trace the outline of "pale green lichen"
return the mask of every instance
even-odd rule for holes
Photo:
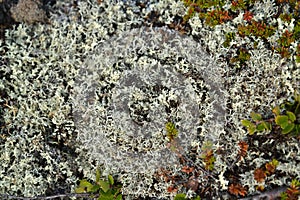
[[[75,187],[81,172],[85,178],[93,179],[96,164],[103,163],[111,167],[104,172],[114,171],[124,186],[123,191],[129,199],[138,196],[148,196],[169,198],[175,195],[165,191],[170,184],[162,180],[154,180],[153,176],[158,160],[150,161],[137,175],[134,170],[134,166],[141,167],[145,162],[120,166],[124,161],[110,159],[110,155],[117,155],[117,151],[101,146],[101,139],[128,139],[119,145],[128,148],[132,154],[134,145],[141,149],[163,148],[166,141],[163,135],[165,121],[158,122],[162,131],[155,131],[151,143],[134,143],[123,135],[133,130],[129,127],[122,131],[122,120],[128,118],[109,114],[106,107],[92,107],[96,100],[120,106],[116,101],[105,101],[105,90],[101,91],[99,96],[94,96],[94,90],[85,92],[91,99],[91,109],[86,105],[82,109],[93,113],[92,123],[79,124],[77,120],[83,119],[84,113],[79,118],[73,111],[75,103],[71,101],[70,94],[75,95],[76,89],[86,89],[82,85],[97,84],[123,83],[116,87],[118,92],[126,92],[126,79],[120,70],[114,70],[100,66],[106,64],[111,67],[119,57],[120,66],[125,63],[148,66],[157,59],[148,57],[135,60],[138,51],[125,54],[120,50],[117,56],[111,51],[113,42],[137,41],[136,46],[132,45],[132,50],[140,50],[147,41],[152,41],[152,55],[158,55],[161,60],[169,61],[184,73],[188,66],[199,68],[201,80],[196,81],[191,78],[184,80],[185,89],[180,90],[184,97],[181,104],[195,103],[199,108],[200,117],[196,128],[192,120],[183,118],[190,117],[198,118],[198,114],[189,113],[193,106],[184,107],[178,118],[179,137],[185,145],[185,151],[191,146],[200,149],[204,139],[212,139],[215,149],[225,150],[225,154],[216,156],[214,167],[218,180],[210,185],[217,192],[226,190],[229,183],[225,173],[229,168],[228,163],[235,163],[239,149],[236,142],[246,138],[246,132],[240,125],[240,120],[245,118],[253,110],[267,115],[270,107],[280,103],[293,94],[295,89],[299,86],[299,69],[292,63],[288,62],[265,48],[262,40],[257,39],[257,48],[250,51],[251,57],[246,67],[239,70],[234,69],[227,65],[225,58],[229,50],[223,47],[224,39],[223,32],[234,31],[236,25],[242,21],[242,14],[230,23],[216,26],[214,30],[204,25],[198,17],[191,18],[192,35],[200,41],[202,46],[189,36],[185,36],[184,40],[176,33],[165,28],[150,29],[144,35],[140,32],[144,16],[156,9],[161,15],[159,20],[169,24],[176,13],[185,14],[185,9],[181,1],[150,1],[144,9],[128,5],[124,2],[106,1],[99,3],[91,1],[79,1],[76,7],[70,3],[58,1],[51,13],[50,23],[31,25],[20,24],[7,31],[5,44],[1,43],[0,52],[7,52],[2,56],[0,72],[1,106],[0,171],[0,194],[35,196],[48,193],[69,192]],[[267,181],[281,186],[288,183],[291,176],[299,177],[299,142],[292,140],[277,145],[276,150],[282,155],[278,169],[287,174],[279,179]],[[247,164],[251,170],[240,173],[242,185],[249,186],[249,193],[254,192],[256,184],[252,176],[254,168],[264,164],[267,159],[260,157],[260,151],[253,151],[261,145],[257,142],[245,158],[237,164],[242,167]],[[179,39],[173,44],[160,42],[169,45],[159,52],[154,48],[158,41],[154,36],[172,36]],[[83,74],[82,66],[92,66],[98,69],[103,69],[104,80],[99,83],[86,77],[97,77],[99,70],[90,70],[90,74]],[[102,120],[101,116],[113,117],[118,120],[119,132],[110,125],[100,124],[112,118]],[[156,101],[168,103],[165,97],[183,98],[174,91],[170,91]],[[134,90],[134,99],[147,100],[146,91]],[[177,163],[169,170],[175,174],[180,172],[180,166],[174,158],[169,163]],[[248,41],[237,36],[232,44],[247,45]],[[137,76],[141,75],[139,68],[130,72]],[[197,94],[184,95],[197,90],[192,84],[198,85]],[[183,61],[175,60],[177,55],[183,55]],[[201,97],[206,91],[208,95],[204,102]],[[107,88],[108,95],[119,95],[110,93],[112,88]],[[183,188],[178,188],[183,192],[193,193]],[[204,67],[206,62],[211,63],[209,68]],[[199,182],[206,182],[204,178],[199,177]],[[106,151],[106,155],[102,157],[98,154]],[[276,152],[269,152],[269,156],[276,155]],[[198,159],[195,163],[201,165],[202,161]],[[177,81],[174,88],[180,88]],[[282,25],[290,28],[293,24]],[[142,173],[150,168],[150,173]],[[212,57],[208,56],[207,51],[211,52]],[[272,144],[273,139],[265,142]],[[128,15],[123,11],[128,8]],[[157,113],[163,118],[165,114]],[[216,105],[221,101],[221,107]],[[270,39],[276,40],[278,36]],[[155,154],[156,158],[161,155]]]
[[[151,181],[144,180],[136,178],[136,173],[146,173],[153,176],[157,169],[168,166],[175,166],[179,164],[175,154],[166,149],[166,136],[163,132],[166,121],[170,119],[175,121],[180,133],[178,138],[183,149],[187,151],[190,147],[191,142],[199,141],[195,138],[209,138],[216,141],[223,126],[224,109],[223,104],[225,100],[220,86],[211,79],[216,78],[221,84],[222,78],[218,76],[218,70],[214,63],[204,51],[194,41],[166,29],[141,28],[123,33],[100,45],[98,50],[92,53],[80,70],[74,89],[72,99],[74,103],[74,117],[79,133],[79,139],[87,150],[87,155],[97,160],[99,164],[103,164],[112,173],[126,172],[127,176],[134,175],[130,180],[136,180],[129,184],[124,181],[124,191],[130,191],[131,185],[138,184],[142,181],[144,188],[138,189],[148,191],[147,187],[151,187]],[[192,54],[186,54],[192,46],[196,49]],[[196,127],[201,127],[203,131],[198,131]],[[104,146],[107,148],[94,148],[99,146]]]

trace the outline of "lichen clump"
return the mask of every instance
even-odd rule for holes
[[[90,56],[80,70],[78,77],[75,82],[73,99],[76,125],[80,132],[78,136],[83,145],[87,150],[87,155],[97,160],[99,164],[105,163],[105,167],[109,173],[116,173],[125,172],[130,175],[130,185],[138,184],[141,180],[136,178],[136,173],[152,175],[161,167],[169,166],[173,168],[179,164],[176,155],[166,148],[167,137],[164,131],[164,124],[169,120],[176,122],[180,134],[178,138],[183,149],[187,151],[192,143],[198,140],[197,138],[216,140],[223,127],[222,121],[218,121],[224,114],[222,107],[224,97],[220,90],[223,87],[215,87],[222,81],[221,77],[217,78],[218,74],[215,64],[199,45],[192,40],[173,31],[161,28],[154,29],[148,28],[142,28],[122,33],[117,38],[101,43],[97,50]],[[184,54],[193,46],[196,51],[188,55]],[[144,183],[143,188],[151,187],[151,181],[148,185]],[[106,148],[96,148],[92,146],[106,146]],[[202,127],[201,132],[195,127]],[[213,77],[218,83],[212,82]],[[206,114],[211,113],[216,118]],[[152,193],[148,190],[148,196]]]
[[[0,53],[0,193],[6,195],[35,196],[73,192],[80,179],[94,180],[94,170],[100,166],[104,167],[103,176],[110,175],[123,185],[121,189],[123,197],[130,199],[148,197],[171,199],[178,193],[184,193],[187,198],[198,197],[212,199],[219,198],[252,195],[258,192],[290,185],[290,188],[298,188],[298,182],[293,180],[300,176],[299,141],[296,137],[283,136],[267,129],[250,135],[240,122],[244,119],[250,120],[250,112],[259,113],[266,119],[273,115],[272,108],[283,103],[299,89],[300,64],[296,62],[299,50],[299,20],[294,11],[277,19],[272,17],[277,11],[278,0],[253,1],[247,13],[245,10],[249,4],[242,5],[242,1],[214,1],[218,5],[193,6],[193,13],[185,21],[185,16],[191,7],[183,2],[171,0],[161,1],[153,0],[136,2],[130,1],[87,0],[71,2],[57,1],[49,11],[50,15],[48,23],[18,24],[5,32],[5,41],[1,40]],[[164,129],[169,121],[173,124],[173,134],[177,137],[168,137],[168,130]],[[287,11],[299,4],[288,4],[282,6],[282,11]],[[259,29],[255,34],[248,30],[254,26]],[[282,44],[271,50],[268,44]],[[213,10],[217,7],[222,8],[219,12]],[[201,11],[203,16],[194,15]]]

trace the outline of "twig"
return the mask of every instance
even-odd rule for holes
[[[215,178],[215,174],[211,172],[209,172],[206,170],[205,170],[200,166],[195,164],[195,162],[193,161],[185,155],[181,154],[179,150],[180,149],[182,150],[183,148],[178,144],[179,143],[175,140],[172,141],[176,144],[174,145],[178,148],[175,151],[175,152],[179,158],[182,158],[185,162],[188,161],[191,163],[193,163],[193,165],[203,173],[212,178],[215,180],[218,180]]]
[[[88,193],[69,193],[65,194],[60,194],[49,196],[45,196],[31,197],[27,197],[13,196],[4,194],[0,194],[0,199],[6,199],[23,200],[46,200],[58,198],[69,197],[91,197],[92,194]],[[93,198],[97,197],[97,195],[94,195]]]
[[[284,187],[280,187],[269,191],[264,192],[260,194],[249,197],[243,198],[238,199],[241,200],[258,200],[262,199],[267,200],[274,200],[279,197],[280,197],[281,193],[287,191],[285,190],[289,187],[286,186],[282,186]]]

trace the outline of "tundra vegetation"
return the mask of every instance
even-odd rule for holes
[[[300,194],[300,93],[299,89],[300,81],[300,2],[295,0],[170,0],[120,1],[116,0],[50,1],[48,5],[41,6],[42,1],[22,0],[15,6],[13,1],[4,0],[0,2],[1,9],[11,12],[10,25],[1,25],[0,58],[0,198],[15,199],[71,198],[123,199],[159,198],[164,199],[216,199],[263,198],[298,199]],[[40,14],[28,7],[28,2],[39,8]],[[118,111],[127,105],[126,113]],[[2,26],[10,28],[3,31]]]

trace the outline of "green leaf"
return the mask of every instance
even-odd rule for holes
[[[99,200],[113,200],[114,199],[114,195],[108,192],[109,193],[101,193],[98,199]]]
[[[266,129],[264,123],[260,123],[259,125],[258,123],[256,130],[260,132],[264,131]]]
[[[294,113],[289,111],[286,112],[286,113],[289,119],[293,122],[296,120],[296,117]]]
[[[99,199],[102,200],[113,200],[118,199],[118,200],[122,199],[122,195],[120,193],[116,198],[116,194],[113,193],[112,190],[110,190],[106,192],[102,191],[101,190],[100,195],[98,199],[99,200]]]
[[[118,200],[122,200],[122,195],[120,194],[114,199]]]
[[[249,135],[252,135],[257,131],[256,126],[249,126],[251,127],[247,127],[249,128],[247,129],[249,133]]]
[[[120,193],[121,191],[121,187],[122,186],[118,185],[113,188],[111,188],[112,195],[113,193],[115,195]],[[117,187],[117,188],[116,189],[116,187]]]
[[[263,121],[261,123],[265,130],[272,130],[272,126],[271,123]]]
[[[290,125],[290,123],[288,122],[283,123],[281,124],[281,128],[284,129]]]
[[[289,197],[288,196],[286,192],[282,192],[281,194],[280,192],[280,196],[281,200],[288,200]]]
[[[282,127],[283,126],[288,122],[288,116],[284,115],[279,115],[275,117],[275,121],[277,125],[280,125],[283,129],[285,127]]]
[[[272,130],[272,124],[268,122],[266,122],[267,126],[268,126],[268,130]]]
[[[293,187],[300,187],[300,181],[296,180],[298,179],[293,179],[290,185]]]
[[[279,106],[277,106],[273,108],[272,112],[276,115],[280,115],[280,110]]]
[[[100,179],[101,175],[101,173],[99,169],[97,169],[96,172],[96,182],[98,183]]]
[[[175,200],[186,200],[186,195],[182,193],[178,194],[177,194],[174,199]]]
[[[166,126],[166,130],[167,132],[166,136],[171,140],[177,137],[178,135],[178,131],[175,126],[175,124],[171,122],[167,122],[165,126]]]
[[[256,125],[248,120],[241,120],[241,124],[246,127],[250,135],[254,134],[256,131]]]
[[[261,123],[265,130],[271,130],[272,127],[270,123],[263,121]]]
[[[90,192],[94,193],[99,191],[98,190],[100,189],[100,186],[96,184],[96,185],[93,186],[90,191]]]
[[[99,183],[102,190],[106,193],[110,188],[110,186],[108,182],[101,180],[99,180]]]
[[[279,162],[279,161],[275,159],[274,158],[271,162],[272,165],[276,167],[278,166]]]
[[[85,188],[83,189],[87,192],[91,192],[92,189],[94,185],[89,182],[85,179],[83,179],[82,181],[81,179],[79,186],[81,188]]]
[[[85,193],[86,192],[85,187],[78,187],[75,189],[75,193]]]
[[[294,127],[295,130],[294,131],[296,135],[300,134],[300,124],[295,124],[295,129]]]
[[[246,127],[248,127],[252,125],[253,124],[254,125],[251,121],[247,120],[241,120],[241,124]]]
[[[93,187],[93,184],[86,180],[86,179],[82,179],[84,180],[81,180],[79,185],[83,187]]]
[[[288,123],[287,127],[286,125],[284,129],[283,127],[282,134],[286,134],[291,132],[294,128],[295,124],[293,123]]]
[[[295,109],[294,112],[297,116],[298,115],[300,114],[300,101],[298,101],[298,104],[297,104]],[[300,98],[300,95],[299,96]]]
[[[114,180],[112,176],[110,175],[108,175],[108,180],[110,185],[114,185]]]
[[[262,120],[262,116],[258,113],[252,112],[250,114],[251,118],[255,121],[261,121]]]

